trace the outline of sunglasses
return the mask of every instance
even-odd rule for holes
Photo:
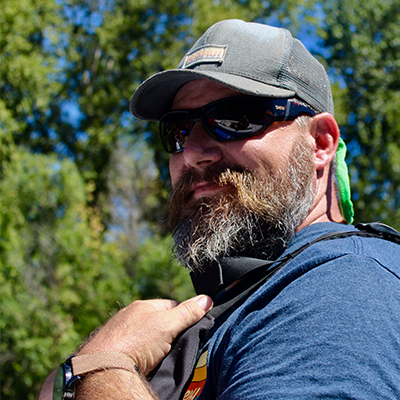
[[[292,121],[302,115],[315,116],[315,112],[309,108],[298,104],[295,100],[266,98],[245,96],[238,96],[224,99],[211,103],[197,109],[185,111],[172,111],[167,113],[161,118],[159,126],[163,146],[168,153],[177,153],[183,151],[186,142],[196,122],[200,121],[205,129],[212,138],[221,142],[244,139],[263,132],[278,121]]]

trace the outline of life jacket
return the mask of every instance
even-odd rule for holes
[[[150,384],[161,400],[193,400],[199,396],[205,383],[206,375],[206,355],[203,351],[203,347],[215,331],[238,306],[251,294],[264,284],[269,278],[286,265],[290,261],[306,249],[317,242],[354,236],[371,237],[392,241],[400,245],[400,233],[394,229],[382,223],[356,224],[357,231],[332,232],[321,236],[311,242],[307,243],[295,251],[275,261],[268,261],[245,257],[225,258],[221,261],[211,264],[205,273],[199,274],[190,273],[196,292],[200,294],[207,294],[214,299],[214,307],[203,319],[179,335],[174,342],[170,352],[148,377]],[[224,290],[237,280],[241,280],[228,291]]]

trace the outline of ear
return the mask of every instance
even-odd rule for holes
[[[313,123],[312,134],[314,135],[315,143],[315,165],[317,170],[321,170],[332,161],[335,156],[340,136],[340,131],[335,119],[331,114],[324,112],[313,117]]]

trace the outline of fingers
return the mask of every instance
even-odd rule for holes
[[[129,355],[144,374],[149,373],[162,359],[170,350],[172,342],[181,332],[197,322],[212,308],[212,299],[205,295],[200,295],[181,303],[170,300],[158,300],[136,301],[120,311],[103,326],[80,350],[80,354],[104,351],[120,352]]]
[[[154,300],[150,301],[145,305],[154,307],[153,312],[146,313],[146,318],[147,322],[151,321],[152,330],[148,331],[147,341],[141,343],[143,345],[134,350],[133,357],[137,362],[138,367],[144,374],[148,374],[166,355],[170,351],[172,343],[179,334],[183,331],[199,321],[212,307],[213,303],[211,298],[205,295],[199,295],[180,304],[164,300]],[[165,309],[161,311],[154,311],[154,309],[160,310],[161,308]],[[136,341],[137,346],[140,343]]]
[[[204,295],[200,295],[180,303],[173,300],[161,300],[163,299],[156,300],[136,301],[126,308],[135,308],[135,313],[142,314],[152,313],[155,311],[161,311],[159,318],[163,315],[162,322],[169,323],[177,329],[181,331],[198,322],[212,307],[213,303],[211,297]]]
[[[136,301],[130,304],[132,305],[135,304],[140,304],[142,310],[145,310],[145,308],[150,311],[154,311],[154,310],[158,311],[162,311],[169,310],[179,305],[180,304],[178,301],[172,300],[156,299],[152,299],[154,300],[150,300]]]

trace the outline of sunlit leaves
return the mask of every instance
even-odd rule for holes
[[[350,154],[350,170],[353,174],[353,184],[355,195],[356,219],[360,221],[373,220],[381,220],[400,228],[400,177],[399,173],[400,127],[399,119],[400,95],[400,3],[396,0],[362,2],[355,0],[346,2],[324,1],[325,23],[320,32],[325,41],[325,47],[331,52],[327,62],[332,72],[346,87],[346,94],[338,100],[347,111],[347,119],[341,124],[343,134],[349,144]]]
[[[381,220],[400,228],[400,13],[398,0],[336,1],[183,0],[176,1],[142,0],[111,1],[81,0],[2,0],[0,19],[1,80],[0,119],[1,151],[1,252],[0,297],[2,312],[2,399],[31,398],[46,373],[72,351],[80,340],[117,308],[117,303],[128,304],[131,300],[159,295],[182,299],[192,294],[187,274],[172,260],[166,233],[155,228],[164,218],[168,184],[167,158],[157,137],[157,124],[136,121],[128,112],[129,99],[139,83],[155,72],[175,67],[196,38],[213,23],[224,18],[238,18],[284,26],[300,36],[327,66],[334,85],[335,114],[349,149],[348,158],[356,209],[356,221]],[[317,29],[322,41],[314,36]]]

